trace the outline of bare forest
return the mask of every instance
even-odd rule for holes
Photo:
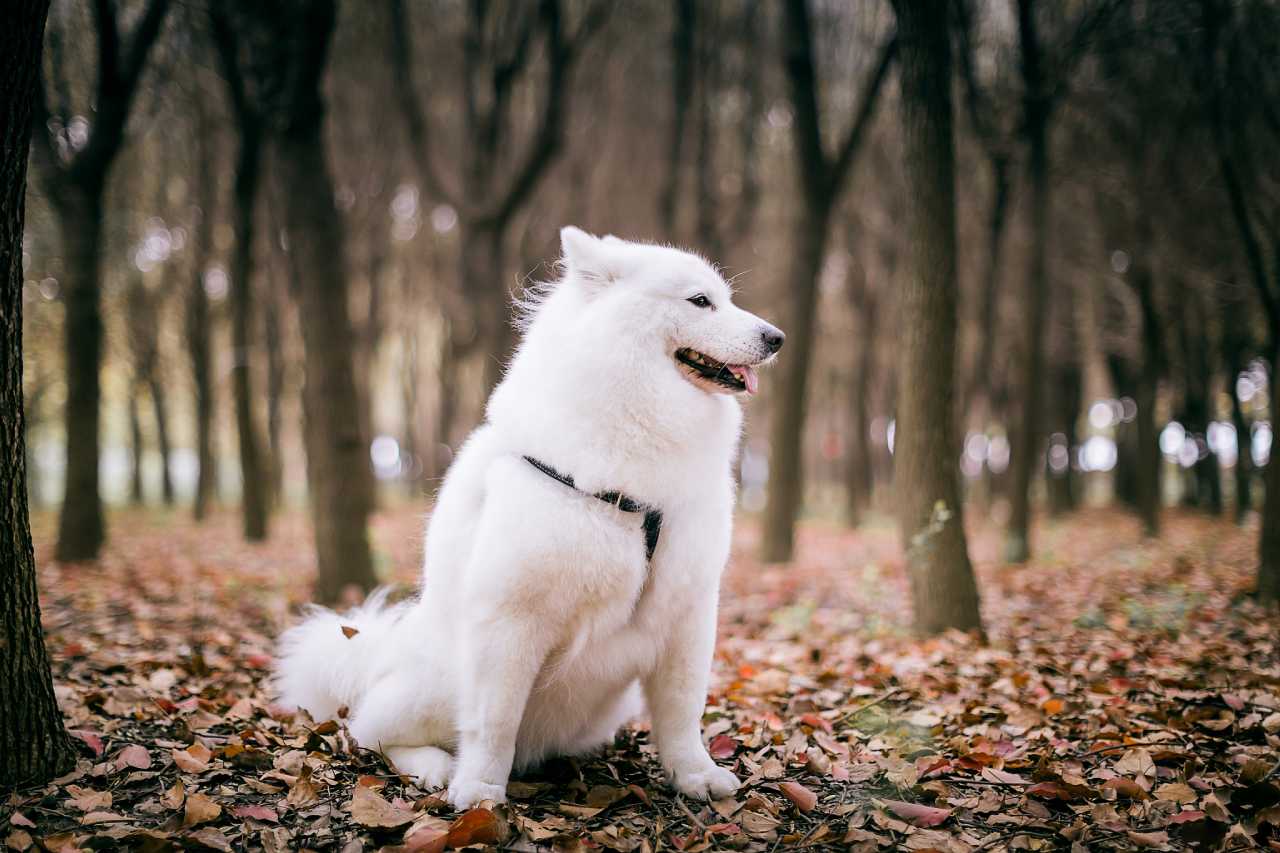
[[[12,0],[0,35],[0,847],[9,850],[612,850],[1280,850],[1280,466],[1271,460],[1280,331],[1280,2],[1259,0]],[[355,734],[352,709],[316,717],[281,703],[273,679],[280,636],[315,603],[343,611],[380,588],[411,601],[424,563],[424,519],[504,379],[549,283],[576,275],[566,228],[697,252],[730,284],[735,304],[786,332],[741,390],[742,432],[730,470],[735,507],[701,733],[707,754],[742,781],[735,793],[703,800],[674,791],[655,723],[638,716],[601,751],[555,759],[512,776],[505,797],[465,808]],[[679,508],[643,520],[649,559],[679,545]],[[595,494],[624,508],[643,487],[622,480]],[[524,458],[574,489],[573,475]]]

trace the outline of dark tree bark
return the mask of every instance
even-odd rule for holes
[[[335,0],[298,0],[269,8],[247,0],[236,5],[235,26],[244,33],[244,44],[269,52],[270,62],[253,63],[253,91],[264,100],[254,108],[270,120],[268,138],[272,154],[273,206],[277,210],[303,336],[305,367],[304,406],[308,477],[318,562],[317,600],[336,603],[350,587],[369,590],[376,582],[366,527],[374,493],[366,437],[362,434],[354,364],[354,332],[349,313],[344,225],[334,204],[334,186],[328,161],[324,133],[325,104],[321,84],[336,18]]]
[[[1016,417],[1011,443],[1011,495],[1010,519],[1006,535],[1005,559],[1014,563],[1026,562],[1030,556],[1030,516],[1031,482],[1042,447],[1039,419],[1041,406],[1044,363],[1043,341],[1048,292],[1047,246],[1049,234],[1050,190],[1048,139],[1051,110],[1035,17],[1033,0],[1018,0],[1019,39],[1024,90],[1023,112],[1025,137],[1028,151],[1027,176],[1029,190],[1030,246],[1025,298],[1026,321],[1022,328],[1021,366]]]
[[[1017,0],[1016,7],[1022,88],[1021,132],[1027,151],[1026,173],[1029,193],[1030,245],[1024,305],[1026,320],[1022,327],[1020,375],[1016,382],[1014,424],[1011,431],[1010,518],[1006,533],[1005,556],[1010,563],[1025,563],[1031,556],[1030,530],[1032,482],[1044,444],[1041,423],[1045,323],[1049,292],[1048,263],[1049,218],[1051,209],[1050,138],[1051,121],[1075,65],[1080,61],[1093,33],[1108,19],[1118,4],[1112,0],[1086,6],[1071,28],[1065,44],[1044,44],[1037,22],[1038,0]]]
[[[1280,603],[1280,443],[1273,443],[1272,454],[1264,470],[1265,496],[1260,534],[1259,561],[1256,593],[1260,602],[1270,606]],[[1274,346],[1272,352],[1270,380],[1274,389],[1280,374],[1280,346]]]
[[[157,448],[160,456],[162,485],[162,500],[165,506],[172,507],[175,502],[175,492],[170,465],[172,454],[169,426],[167,396],[165,386],[158,373],[158,369],[153,366],[147,381],[147,385],[152,404],[152,411],[156,429]]]
[[[1210,422],[1214,421],[1211,402],[1213,370],[1210,360],[1211,335],[1209,318],[1211,309],[1198,290],[1182,280],[1176,280],[1177,323],[1183,359],[1183,382],[1182,421],[1188,432],[1202,449],[1206,448]],[[1223,501],[1219,461],[1216,453],[1209,449],[1199,457],[1188,473],[1188,487],[1185,493],[1185,503],[1215,515],[1223,513]]]
[[[694,90],[694,67],[698,5],[696,0],[672,0],[673,22],[671,44],[672,70],[672,117],[667,147],[666,170],[658,205],[660,226],[667,239],[675,239],[681,171],[688,113]]]
[[[849,446],[846,463],[847,518],[851,525],[859,525],[870,506],[874,482],[874,470],[870,432],[870,407],[876,348],[879,341],[879,295],[873,291],[865,275],[858,283],[850,282],[851,301],[860,326],[854,351],[853,380],[849,393],[850,417]]]
[[[87,143],[71,156],[59,136],[69,117],[46,110],[43,88],[37,87],[35,148],[41,179],[62,231],[66,264],[64,337],[66,353],[67,393],[65,416],[67,448],[66,490],[60,519],[56,557],[64,562],[95,559],[106,535],[98,472],[100,449],[99,424],[100,378],[103,344],[100,273],[104,192],[109,172],[125,140],[125,128],[147,55],[160,32],[170,0],[151,0],[141,13],[131,38],[123,45],[115,6],[106,0],[97,0],[92,7],[97,34],[97,84],[94,97],[95,117]]]
[[[917,634],[929,635],[952,629],[981,631],[978,594],[967,552],[959,490],[953,422],[953,371],[937,367],[952,364],[955,358],[957,275],[950,39],[946,10],[949,6],[913,0],[895,0],[899,31],[902,140],[906,182],[906,243],[912,248],[901,293],[901,337],[895,454],[895,485],[899,520],[911,586]]]
[[[143,440],[138,398],[141,388],[136,381],[132,381],[129,386],[128,413],[130,432],[130,501],[133,506],[139,507],[145,504],[145,492],[142,462],[145,448]]]
[[[216,4],[210,7],[211,30],[235,119],[239,138],[233,194],[233,217],[234,245],[229,269],[232,342],[232,380],[242,485],[242,522],[245,539],[261,542],[268,537],[269,505],[262,439],[254,407],[253,378],[250,361],[252,346],[254,296],[253,291],[255,216],[261,179],[265,118],[246,90],[247,47],[240,39],[227,9]]]
[[[33,108],[39,80],[42,41],[49,0],[19,0],[6,10],[5,26],[0,33],[0,74],[5,82],[0,88],[0,281],[0,789],[44,782],[72,768],[76,757],[56,703],[40,618],[34,557],[26,498],[22,366],[22,243],[24,234],[26,177]]]
[[[1002,116],[1007,111],[980,87],[974,65],[974,46],[972,42],[972,9],[969,3],[962,0],[953,7],[957,14],[958,49],[957,66],[964,83],[964,103],[972,129],[984,152],[991,177],[991,198],[988,212],[980,298],[975,301],[972,327],[978,334],[977,348],[962,390],[962,409],[973,428],[986,432],[993,420],[995,399],[995,345],[1000,336],[999,296],[1002,283],[1002,249],[1014,187],[1014,159],[1011,152],[1013,133],[1003,127]],[[989,498],[991,487],[989,466],[983,465],[978,491],[983,501]]]
[[[192,106],[195,115],[196,149],[195,201],[198,213],[192,229],[192,278],[186,304],[186,341],[194,391],[198,476],[193,505],[193,516],[198,522],[205,518],[215,492],[216,470],[213,437],[213,417],[215,409],[215,392],[212,377],[212,341],[210,304],[203,277],[209,265],[213,243],[213,228],[217,199],[217,185],[212,140],[213,126],[199,91]]]
[[[1221,31],[1231,14],[1231,5],[1207,1],[1202,3],[1203,16],[1198,56],[1201,87],[1220,177],[1229,205],[1255,294],[1265,313],[1268,332],[1266,346],[1272,368],[1271,379],[1274,388],[1280,365],[1280,297],[1273,288],[1272,278],[1280,285],[1280,251],[1274,261],[1275,268],[1269,273],[1243,179],[1234,158],[1229,134],[1231,125],[1225,113],[1223,91],[1229,86],[1248,86],[1248,80],[1220,80]],[[1260,529],[1257,592],[1260,601],[1269,606],[1280,604],[1280,463],[1280,458],[1273,454],[1264,474],[1265,495]],[[1247,436],[1241,436],[1242,447],[1246,446]]]
[[[851,124],[834,154],[828,153],[822,139],[822,121],[814,59],[813,36],[808,0],[787,0],[784,11],[784,61],[794,116],[792,131],[800,188],[800,207],[792,224],[788,280],[791,284],[787,317],[788,355],[782,360],[770,431],[771,451],[761,559],[774,563],[790,561],[794,548],[794,530],[803,495],[802,432],[807,410],[809,367],[812,360],[818,277],[824,259],[830,217],[872,120],[880,92],[896,54],[897,40],[891,36],[884,44],[860,92]]]
[[[134,503],[140,505],[145,502],[142,473],[142,458],[145,451],[139,406],[141,393],[145,390],[151,401],[157,448],[161,461],[162,500],[166,506],[173,506],[175,494],[169,465],[171,454],[166,391],[159,375],[159,327],[160,301],[164,292],[149,291],[141,272],[134,270],[130,274],[126,298],[134,372],[130,402],[130,415],[134,449]]]
[[[271,292],[265,301],[264,322],[264,337],[267,359],[267,441],[269,461],[268,485],[272,504],[278,508],[283,507],[284,491],[282,413],[285,379],[285,368],[283,348],[283,334],[281,313],[283,294],[277,290],[279,281],[286,280],[287,275],[277,279],[273,271],[270,281]]]
[[[1146,535],[1155,536],[1159,534],[1161,494],[1160,478],[1162,458],[1160,449],[1156,409],[1159,382],[1163,371],[1164,347],[1152,269],[1152,237],[1143,214],[1139,212],[1137,235],[1127,280],[1138,298],[1142,321],[1142,363],[1139,369],[1135,397],[1137,407],[1136,422],[1136,502]]]

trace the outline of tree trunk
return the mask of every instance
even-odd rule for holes
[[[158,450],[161,458],[162,498],[166,507],[173,507],[175,500],[175,492],[170,467],[171,452],[167,400],[164,384],[157,376],[154,367],[148,380],[148,386],[156,426]]]
[[[140,385],[136,380],[131,382],[129,387],[128,412],[130,431],[130,501],[133,506],[139,507],[145,504],[145,493],[143,473],[143,463],[144,448],[138,400]]]
[[[343,225],[334,206],[334,188],[326,156],[323,128],[323,104],[318,93],[303,98],[276,139],[275,167],[279,205],[287,238],[294,291],[297,295],[305,354],[306,378],[304,393],[309,479],[318,561],[317,599],[323,602],[337,602],[351,585],[369,591],[376,583],[367,531],[373,489],[366,437],[362,435],[354,371],[354,334],[349,314]],[[331,36],[331,29],[311,36],[327,40]]]
[[[790,298],[787,332],[788,339],[787,356],[780,362],[776,395],[772,401],[773,415],[770,427],[770,451],[767,499],[763,523],[762,559],[770,564],[791,561],[794,549],[794,529],[803,498],[803,430],[807,409],[809,367],[812,359],[819,274],[824,257],[830,207],[805,203],[794,220],[788,294]]]
[[[671,42],[672,72],[672,116],[667,147],[666,172],[658,206],[659,224],[666,239],[675,239],[683,148],[685,139],[685,130],[693,89],[693,70],[695,51],[697,4],[696,0],[673,0],[673,25]]]
[[[1137,508],[1147,536],[1157,536],[1160,528],[1161,487],[1160,480],[1162,457],[1159,445],[1159,429],[1156,419],[1156,410],[1159,382],[1162,371],[1163,345],[1161,338],[1160,316],[1155,300],[1151,266],[1151,237],[1140,221],[1138,243],[1134,251],[1129,274],[1130,282],[1138,297],[1142,318],[1142,359],[1135,399],[1137,407],[1136,422],[1137,429],[1136,490]]]
[[[1028,175],[1030,196],[1031,240],[1026,299],[1026,322],[1023,332],[1022,372],[1019,384],[1017,421],[1011,437],[1010,501],[1011,509],[1005,547],[1005,559],[1011,563],[1026,562],[1030,557],[1030,528],[1032,480],[1041,449],[1041,431],[1039,427],[1044,365],[1044,331],[1048,289],[1047,252],[1049,204],[1049,188],[1047,122],[1046,118],[1033,123],[1029,131],[1029,150]]]
[[[205,220],[213,217],[211,198],[202,191],[200,221],[195,229],[193,250],[195,254],[193,278],[187,304],[186,328],[188,354],[191,366],[195,403],[195,417],[198,475],[193,504],[193,515],[196,521],[205,520],[215,490],[216,466],[213,444],[214,388],[212,378],[211,327],[209,302],[203,279],[208,260],[208,248],[211,244],[211,221],[206,227]]]
[[[999,296],[1001,280],[1001,251],[1012,189],[1009,158],[1000,154],[990,158],[993,186],[993,196],[987,224],[987,241],[984,259],[985,268],[982,280],[982,296],[979,302],[976,328],[980,329],[980,338],[968,390],[969,405],[965,408],[970,411],[977,409],[990,415],[992,378],[995,342],[999,334]],[[983,422],[974,425],[985,430],[989,424]]]
[[[213,229],[217,195],[217,179],[215,174],[213,145],[210,139],[213,125],[202,102],[194,105],[197,125],[196,198],[199,214],[192,231],[193,272],[186,307],[187,350],[191,366],[195,403],[195,417],[198,475],[193,505],[193,516],[198,522],[205,518],[215,490],[216,466],[213,444],[214,388],[212,377],[212,357],[210,303],[203,281],[213,246]]]
[[[1054,433],[1066,450],[1065,467],[1059,467],[1061,460],[1053,458],[1055,451],[1052,444],[1046,460],[1045,474],[1047,479],[1050,512],[1058,517],[1077,508],[1078,500],[1072,455],[1078,444],[1077,423],[1080,418],[1083,376],[1079,364],[1061,364],[1053,371],[1054,377],[1052,385]]]
[[[1280,442],[1273,442],[1271,455],[1265,470],[1265,497],[1260,530],[1259,563],[1257,574],[1257,597],[1264,605],[1273,606],[1280,604]],[[1271,387],[1275,388],[1277,379],[1280,375],[1280,347],[1274,339],[1272,343]]]
[[[271,285],[272,292],[265,301],[264,332],[267,360],[267,410],[268,486],[271,504],[277,508],[283,507],[284,498],[284,483],[282,433],[282,413],[285,373],[282,340],[280,293],[276,289],[274,276]]]
[[[863,293],[855,302],[855,310],[859,312],[861,329],[857,337],[854,379],[850,391],[850,424],[846,471],[847,513],[848,522],[854,526],[859,525],[870,505],[874,481],[874,471],[870,438],[870,395],[876,345],[879,339],[877,335],[878,296]],[[861,287],[868,287],[864,277]]]
[[[1226,385],[1231,401],[1231,412],[1232,422],[1237,438],[1237,458],[1235,468],[1235,496],[1234,519],[1237,524],[1243,524],[1252,506],[1252,474],[1253,466],[1250,428],[1234,386],[1242,366],[1231,360],[1228,368]]]
[[[954,371],[938,367],[955,363],[957,276],[950,40],[946,7],[909,0],[895,2],[899,26],[902,141],[906,187],[906,244],[912,247],[901,293],[901,336],[895,455],[895,486],[899,520],[911,586],[917,634],[930,635],[949,629],[981,631],[978,594],[968,556],[959,493],[953,414]]]
[[[99,489],[100,368],[103,344],[103,327],[100,308],[100,279],[102,212],[101,191],[92,189],[83,192],[72,188],[58,218],[61,227],[66,263],[64,336],[66,359],[65,431],[67,446],[65,493],[60,519],[56,557],[61,561],[94,560],[105,540],[105,520]]]
[[[35,565],[26,498],[22,367],[22,243],[24,232],[26,179],[32,107],[39,76],[41,44],[49,0],[19,0],[6,11],[6,25],[0,33],[0,69],[6,84],[0,87],[0,263],[0,399],[0,790],[41,783],[73,767],[75,754],[56,703],[40,619]]]
[[[255,416],[250,358],[253,326],[253,298],[252,275],[254,265],[255,209],[260,181],[262,154],[262,129],[242,115],[239,120],[240,144],[234,188],[233,228],[235,241],[230,266],[230,302],[233,358],[231,370],[242,479],[242,524],[245,538],[250,541],[262,541],[268,537],[268,500],[261,438]]]
[[[479,350],[484,361],[482,372],[486,397],[500,382],[515,344],[514,330],[510,322],[511,314],[509,286],[505,278],[504,222],[479,224],[464,223],[461,234],[461,281],[466,292],[476,295],[473,310],[479,336]]]

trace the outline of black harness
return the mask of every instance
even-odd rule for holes
[[[560,473],[550,466],[530,456],[523,456],[524,460],[544,474],[570,488],[583,494],[588,494],[627,513],[644,513],[643,528],[644,532],[647,560],[652,560],[658,543],[662,521],[662,514],[660,510],[648,506],[618,491],[604,491],[593,493],[588,493],[577,487],[572,476]]]

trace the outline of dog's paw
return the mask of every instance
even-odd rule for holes
[[[709,762],[695,769],[686,771],[676,771],[671,774],[672,785],[683,794],[692,798],[703,799],[719,799],[728,796],[738,789],[741,783],[737,776],[731,771]]]
[[[453,768],[453,757],[445,750],[431,746],[419,747],[390,747],[385,751],[399,772],[415,777],[423,789],[438,789],[448,784]]]
[[[476,779],[459,779],[455,778],[448,788],[446,799],[454,808],[460,811],[469,809],[478,803],[487,800],[497,803],[506,802],[506,793],[505,786],[489,784]]]

